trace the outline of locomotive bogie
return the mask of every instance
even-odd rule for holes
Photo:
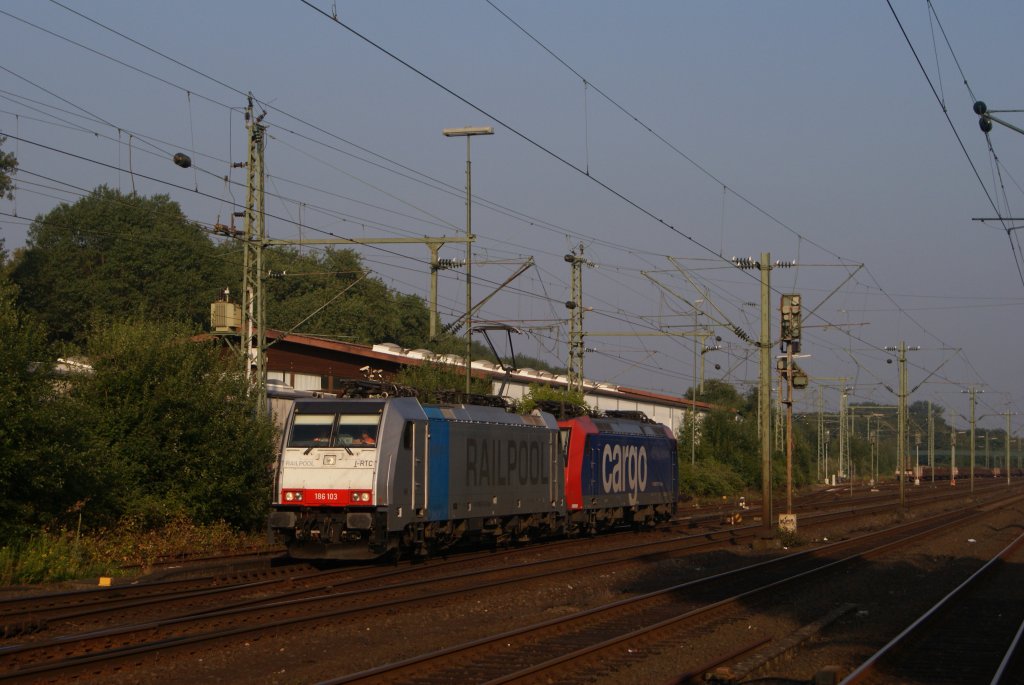
[[[271,527],[279,531],[288,530],[287,540],[290,554],[293,558],[365,560],[374,559],[397,547],[397,540],[388,538],[382,524],[385,519],[381,512],[325,511],[304,509],[296,511],[276,511],[271,514]]]

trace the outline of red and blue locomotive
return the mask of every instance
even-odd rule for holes
[[[639,412],[609,412],[603,417],[584,416],[560,422],[566,459],[565,499],[568,519],[573,526],[584,526],[591,531],[627,524],[648,525],[670,518],[675,513],[678,489],[677,443],[668,426],[651,422]]]

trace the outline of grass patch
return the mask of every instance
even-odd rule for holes
[[[158,529],[144,529],[130,520],[113,530],[101,530],[79,535],[72,531],[41,530],[24,541],[0,547],[0,585],[50,583],[99,576],[118,576],[131,574],[162,560],[243,551],[261,547],[266,543],[262,533],[242,533],[223,523],[199,527],[188,520],[179,520]]]
[[[76,539],[73,533],[64,532],[56,534],[44,530],[24,542],[0,548],[0,585],[21,584],[34,584],[60,581],[94,575],[110,575],[111,564],[97,555],[86,540]]]

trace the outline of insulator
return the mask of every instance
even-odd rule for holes
[[[183,153],[179,152],[174,154],[173,158],[173,162],[180,167],[186,169],[191,167],[192,162],[189,156]]]
[[[760,263],[752,257],[733,257],[732,262],[740,268],[760,268]]]
[[[980,100],[975,102],[973,106],[973,110],[976,114],[980,115],[984,115],[987,111],[987,107],[985,102]]]

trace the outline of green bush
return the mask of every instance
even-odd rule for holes
[[[552,412],[557,415],[576,416],[588,413],[589,408],[585,401],[582,393],[538,384],[531,384],[526,394],[517,402],[516,411],[522,414],[527,414],[537,407],[541,407],[551,411],[558,407],[558,410]]]
[[[222,520],[242,529],[257,527],[265,515],[270,497],[270,467],[274,458],[274,427],[268,417],[258,415],[246,379],[237,372],[234,360],[224,360],[216,348],[189,340],[187,326],[131,320],[99,326],[91,333],[89,350],[95,372],[76,381],[69,400],[69,413],[78,425],[67,429],[77,440],[69,455],[76,477],[63,492],[77,493],[71,502],[84,501],[83,520],[86,527],[109,526],[129,518],[156,527],[181,518],[208,525]]]
[[[439,401],[439,397],[444,393],[455,391],[460,392],[465,390],[465,367],[435,362],[425,362],[418,366],[406,366],[397,374],[395,379],[396,383],[416,389],[420,401],[426,403],[433,403]],[[491,389],[490,382],[484,379],[473,379],[471,383],[471,392],[479,394],[489,394]]]
[[[67,376],[55,382],[39,370],[40,379],[24,370],[31,355],[20,353],[9,362],[0,354],[0,388],[17,392],[26,400],[5,406],[15,432],[0,428],[0,544],[15,544],[43,529],[95,531],[133,520],[155,528],[181,518],[207,525],[222,521],[240,529],[255,530],[263,526],[270,498],[270,468],[275,457],[274,428],[270,418],[257,413],[253,396],[234,359],[224,359],[216,347],[191,340],[189,326],[143,320],[99,323],[90,336],[89,357],[93,371]],[[0,305],[0,331],[6,330],[4,311]],[[47,370],[52,361],[34,367]]]
[[[101,555],[95,547],[70,532],[52,533],[45,531],[32,536],[25,541],[0,548],[0,585],[32,584],[62,581],[91,576],[110,575],[116,566],[112,560]]]
[[[75,531],[62,530],[58,531],[42,530],[21,541],[0,547],[0,585],[48,583],[103,576],[115,577],[139,572],[159,560],[177,557],[215,555],[234,550],[242,551],[264,547],[263,533],[247,533],[221,522],[199,526],[186,519],[175,519],[163,527],[149,528],[140,519],[127,519],[111,529],[100,529],[81,536]]]
[[[705,460],[692,465],[684,462],[680,466],[680,488],[682,492],[695,497],[712,497],[733,496],[742,493],[745,487],[744,479],[734,469],[727,465],[713,460]]]

